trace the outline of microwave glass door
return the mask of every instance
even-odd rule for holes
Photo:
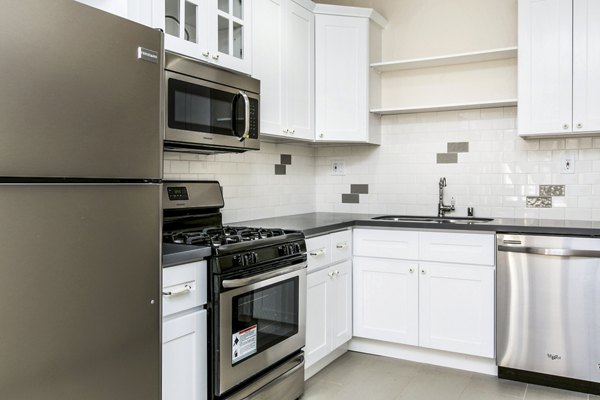
[[[169,98],[168,123],[170,128],[229,136],[235,136],[235,132],[243,132],[245,104],[236,93],[232,93],[171,78],[168,82]],[[232,122],[235,117],[236,127]]]
[[[231,364],[233,365],[254,355],[258,354],[283,341],[297,334],[299,330],[299,278],[295,277],[233,297],[232,302],[232,330],[231,334],[232,356]]]

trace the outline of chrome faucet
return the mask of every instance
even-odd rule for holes
[[[455,202],[453,196],[451,200],[451,205],[445,205],[443,201],[443,193],[444,189],[447,185],[445,177],[441,177],[439,183],[439,194],[438,213],[438,217],[442,218],[444,217],[446,212],[451,212],[455,210]]]

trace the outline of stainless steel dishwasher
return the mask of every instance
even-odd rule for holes
[[[600,238],[594,238],[501,234],[497,234],[497,360],[499,377],[590,393],[600,394]]]

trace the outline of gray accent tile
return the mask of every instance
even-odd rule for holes
[[[351,193],[358,194],[368,194],[368,184],[351,184]]]
[[[275,167],[275,175],[286,175],[286,165],[278,164],[276,164]]]
[[[447,145],[447,149],[448,153],[454,153],[469,152],[469,142],[448,142]]]
[[[359,202],[359,194],[342,194],[342,203],[349,203],[358,204]]]
[[[540,185],[539,188],[539,195],[542,196],[551,196],[560,197],[565,196],[565,185]]]
[[[286,165],[291,165],[292,163],[292,155],[288,154],[281,154],[280,158],[281,162],[281,164]]]
[[[440,164],[458,163],[457,153],[438,153],[437,156],[437,163]]]
[[[538,196],[527,196],[526,199],[526,207],[529,208],[552,208],[552,197]]]

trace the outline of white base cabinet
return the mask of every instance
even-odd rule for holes
[[[419,319],[418,298],[418,282],[417,263],[408,261],[359,257],[355,257],[353,261],[354,275],[354,336],[376,339],[384,341],[414,345],[418,345],[419,339],[418,323]]]
[[[354,336],[392,343],[404,344],[489,358],[494,358],[495,318],[495,261],[494,252],[495,238],[493,234],[451,233],[446,232],[355,229],[354,234]],[[401,259],[385,257],[406,257]]]
[[[353,337],[352,307],[353,295],[352,259],[352,233],[350,229],[307,239],[308,264],[307,287],[306,338],[305,353],[306,357],[305,368],[309,368],[330,355]],[[325,366],[316,365],[317,370]]]
[[[495,272],[493,268],[488,267],[451,264],[420,262],[419,270],[419,345],[423,347],[479,356],[489,358],[494,358],[494,326]]]
[[[162,400],[203,400],[207,398],[207,310],[201,310],[163,322],[162,369],[163,382],[162,387]]]
[[[311,366],[337,348],[352,338],[352,265],[350,261],[346,261],[339,264],[311,273],[307,277],[307,303],[306,344],[305,353],[306,359],[306,368]]]
[[[162,307],[163,313],[162,336],[162,400],[206,400],[208,396],[207,384],[208,380],[207,309],[204,309],[207,301],[207,261],[201,261],[164,268],[163,272],[163,296]]]

